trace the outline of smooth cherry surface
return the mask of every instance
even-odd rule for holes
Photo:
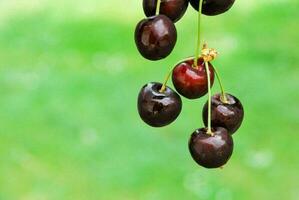
[[[202,13],[206,15],[212,16],[221,14],[227,11],[231,8],[235,1],[236,0],[203,0],[202,9]],[[189,0],[192,7],[198,11],[199,5],[199,0]]]
[[[194,99],[199,98],[207,94],[208,90],[208,82],[207,75],[205,67],[205,65],[202,58],[201,57],[198,61],[198,68],[195,68],[192,66],[194,62],[193,58],[190,58],[178,64],[177,64],[173,70],[172,77],[173,84],[178,93],[185,97],[189,99]],[[209,62],[209,70],[210,74],[211,86],[212,88],[214,81],[214,71],[213,67]]]
[[[212,126],[216,127],[218,126],[226,128],[230,134],[232,134],[236,132],[240,126],[243,120],[244,116],[244,110],[242,105],[239,99],[232,95],[226,93],[226,97],[228,102],[227,103],[223,103],[220,98],[222,94],[217,94],[212,96],[211,105],[211,122]],[[207,125],[208,119],[208,104],[207,102],[204,106],[202,114],[203,116],[203,120],[205,125]]]
[[[160,14],[166,15],[168,17],[174,22],[176,22],[180,19],[182,18],[186,11],[188,6],[188,0],[161,0],[160,10]],[[156,12],[156,8],[157,0],[143,0],[143,8],[144,12],[147,17],[154,16]]]
[[[198,129],[193,132],[189,141],[189,150],[191,154],[193,159],[200,165],[206,168],[218,168],[226,164],[232,154],[233,150],[233,140],[231,136],[226,129],[221,127],[217,127],[212,130],[214,134],[213,136],[207,134],[207,129],[205,128]]]
[[[146,19],[141,20],[136,27],[135,32],[135,42],[138,49],[141,55],[145,58],[151,60],[158,60],[167,57],[172,51],[176,43],[177,37],[177,32],[175,27],[172,21],[167,17],[163,15],[158,15],[156,16],[150,17]]]
[[[151,126],[156,127],[160,127],[168,125],[176,119],[180,113],[182,108],[182,102],[180,96],[174,91],[167,86],[165,91],[161,93],[159,90],[161,89],[162,85],[161,83],[152,82],[143,86],[143,87],[139,93],[138,100],[138,111],[141,118],[144,122]]]

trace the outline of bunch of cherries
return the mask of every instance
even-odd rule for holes
[[[194,57],[187,58],[175,65],[174,69],[167,75],[163,84],[158,82],[151,82],[144,85],[140,91],[138,98],[138,111],[141,118],[144,122],[153,127],[163,127],[173,122],[180,114],[182,107],[182,102],[180,95],[188,99],[197,99],[208,94],[208,102],[204,105],[202,113],[203,121],[206,127],[197,129],[192,133],[189,142],[189,150],[194,160],[200,165],[207,168],[219,168],[226,164],[232,154],[234,145],[232,136],[238,129],[243,121],[244,113],[242,103],[234,96],[225,92],[219,74],[216,69],[211,63],[217,55],[216,50],[209,48],[204,44],[200,53],[200,18],[202,13],[209,16],[221,14],[230,9],[235,0],[143,0],[143,8],[147,18],[140,21],[137,26],[135,32],[135,43],[141,55],[148,60],[159,60],[168,56],[172,51],[176,43],[177,37],[177,32],[174,23],[181,19],[187,9],[189,2],[198,12],[198,38],[195,55]],[[220,85],[221,92],[212,96],[211,91],[214,81],[215,74]],[[171,75],[173,84],[177,92],[167,86],[167,82]]]

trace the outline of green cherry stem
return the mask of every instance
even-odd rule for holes
[[[217,79],[221,89],[221,94],[222,94],[220,99],[222,102],[226,104],[227,102],[228,104],[228,102],[224,88],[219,74],[217,69],[214,67],[214,71],[216,75]]]
[[[197,21],[198,21],[197,28],[198,29],[197,32],[198,32],[197,35],[197,41],[195,53],[193,67],[197,68],[198,67],[198,63],[199,53],[201,46],[200,36],[201,30],[201,21],[202,5],[202,0],[199,0],[198,18]]]
[[[164,81],[162,86],[160,90],[158,91],[162,93],[165,92],[167,83],[169,78],[171,74],[171,73],[172,72],[168,73],[165,79],[165,81]],[[160,10],[161,0],[157,0],[156,9],[156,15],[159,15],[160,14]]]
[[[160,90],[158,91],[162,93],[166,90],[167,83],[173,71],[174,70],[170,70],[170,71],[166,76],[162,86]],[[183,59],[177,62],[174,66],[176,66],[182,62],[186,60],[190,59],[193,57],[189,57],[184,59]]]
[[[156,15],[159,15],[160,14],[160,10],[161,0],[157,0],[156,9]]]
[[[208,127],[207,134],[212,135],[213,135],[213,133],[211,129],[211,90],[210,75],[209,66],[208,62],[205,61],[204,64],[205,62],[205,67],[207,75],[208,87]]]
[[[166,76],[162,86],[160,90],[159,91],[160,93],[164,93],[166,89],[168,80],[169,80],[171,73],[172,75],[172,69]]]

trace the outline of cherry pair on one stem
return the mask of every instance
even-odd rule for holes
[[[172,73],[172,78],[174,83],[174,80],[187,79],[190,81],[178,82],[179,84],[174,84],[177,91],[184,96],[189,95],[193,98],[198,98],[206,94],[208,90],[207,79],[207,75],[205,65],[205,63],[202,58],[198,60],[198,66],[194,68],[194,58],[190,58],[186,60],[181,62],[175,66],[175,68],[167,75],[163,84],[155,82],[149,83],[143,86],[139,93],[138,100],[138,111],[141,118],[144,122],[151,126],[156,127],[160,127],[165,126],[169,124],[175,120],[179,115],[181,111],[182,107],[182,102],[180,96],[173,90],[166,85]],[[211,70],[211,74],[214,81],[214,74]],[[212,65],[210,65],[210,69],[213,69]]]

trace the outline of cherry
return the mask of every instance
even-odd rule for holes
[[[206,15],[212,16],[224,13],[225,12],[231,8],[235,1],[236,0],[203,0],[202,7],[202,13]],[[199,0],[189,0],[192,7],[198,11],[199,5]]]
[[[194,160],[200,165],[206,168],[217,168],[225,165],[231,156],[233,151],[233,140],[231,136],[226,129],[221,127],[217,127],[212,129],[213,135],[208,134],[206,128],[197,129],[193,132],[189,141],[189,150]]]
[[[156,15],[158,16],[153,16],[146,19],[141,20],[138,24],[135,31],[135,42],[138,49],[142,56],[147,59],[152,60],[158,60],[167,57],[172,51],[176,43],[177,37],[177,32],[175,27],[172,21],[167,17],[163,15]]]
[[[168,17],[174,22],[176,22],[180,19],[182,18],[186,11],[188,6],[188,0],[163,0],[161,1],[160,10],[160,14],[166,15]],[[154,16],[156,11],[157,4],[157,0],[143,0],[143,8],[144,12],[147,17]]]
[[[226,98],[226,102],[223,101],[223,98],[221,98],[221,94],[217,94],[212,97],[211,104],[212,102],[211,109],[211,122],[212,126],[220,126],[226,128],[230,134],[231,134],[235,133],[240,126],[243,120],[244,114],[243,106],[242,105],[240,101],[234,96],[229,94],[225,94]],[[208,121],[208,104],[207,102],[204,106],[202,114],[203,116],[203,120],[205,125],[207,125]]]
[[[138,100],[138,111],[141,118],[144,122],[151,126],[156,127],[160,127],[168,125],[176,119],[180,113],[182,108],[182,102],[180,97],[175,91],[168,87],[165,87],[165,91],[161,91],[162,85],[161,83],[152,82],[143,86],[143,87],[139,93]]]
[[[197,67],[193,67],[194,62],[193,58],[190,58],[177,64],[173,70],[172,77],[173,84],[178,93],[187,98],[191,99],[195,99],[203,96],[208,92],[207,75],[204,62],[202,58],[201,57],[198,61],[198,65]],[[214,73],[213,66],[209,63],[210,78],[211,82],[211,87],[212,87],[214,80]]]

